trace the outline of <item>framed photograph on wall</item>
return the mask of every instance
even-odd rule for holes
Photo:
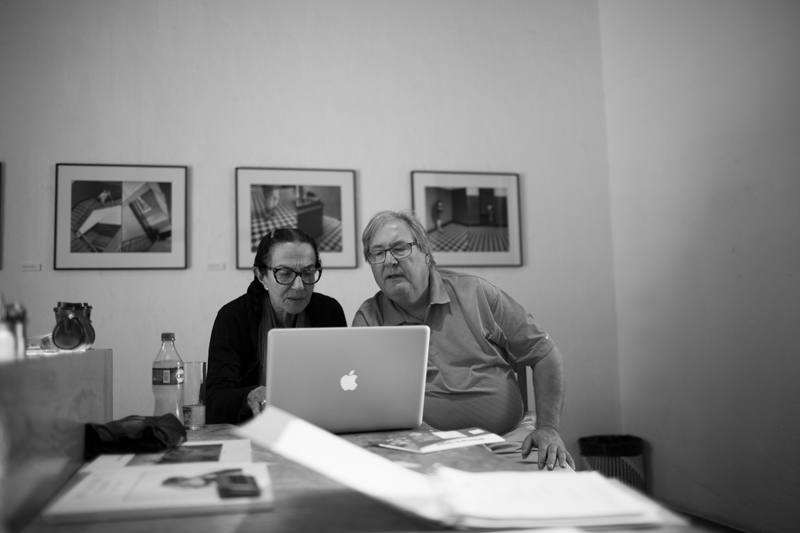
[[[316,240],[323,268],[353,268],[357,267],[355,204],[355,170],[238,167],[236,171],[237,269],[252,269],[256,250],[262,237],[274,229],[284,227],[298,227]]]
[[[187,269],[187,185],[188,167],[182,166],[114,165],[61,163],[56,165],[55,251],[54,266],[55,270],[89,269]]]
[[[4,204],[5,200],[5,196],[4,192],[5,182],[3,174],[3,163],[4,162],[0,161],[0,271],[3,267],[4,231],[4,217],[5,209]]]
[[[522,266],[519,200],[519,174],[506,173],[446,172],[442,171],[412,171],[411,176],[412,180],[412,206],[428,233],[438,266]]]

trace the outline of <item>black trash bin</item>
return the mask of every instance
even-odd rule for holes
[[[599,435],[578,438],[583,467],[591,470],[595,470],[606,476],[615,478],[643,492],[646,490],[646,479],[644,469],[643,453],[644,445],[642,438],[629,435]]]

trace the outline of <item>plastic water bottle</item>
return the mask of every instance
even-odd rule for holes
[[[154,417],[169,413],[173,414],[179,421],[183,422],[183,398],[184,364],[175,347],[175,333],[162,333],[160,350],[152,365],[152,387],[155,400]]]

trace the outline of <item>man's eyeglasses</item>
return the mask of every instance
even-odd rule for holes
[[[300,272],[284,267],[273,269],[267,266],[268,270],[272,270],[274,278],[277,283],[284,285],[292,285],[297,277],[299,276],[304,285],[309,285],[314,284],[320,280],[322,270],[317,268],[309,268]]]
[[[416,241],[409,243],[400,243],[388,249],[382,250],[375,250],[368,253],[367,256],[368,261],[373,264],[379,264],[385,261],[387,251],[389,252],[397,259],[405,258],[411,254],[413,245],[419,245]]]

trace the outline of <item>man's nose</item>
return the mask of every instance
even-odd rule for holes
[[[385,253],[385,258],[384,262],[387,266],[391,266],[398,263],[398,261],[392,253],[391,251],[387,250]]]

